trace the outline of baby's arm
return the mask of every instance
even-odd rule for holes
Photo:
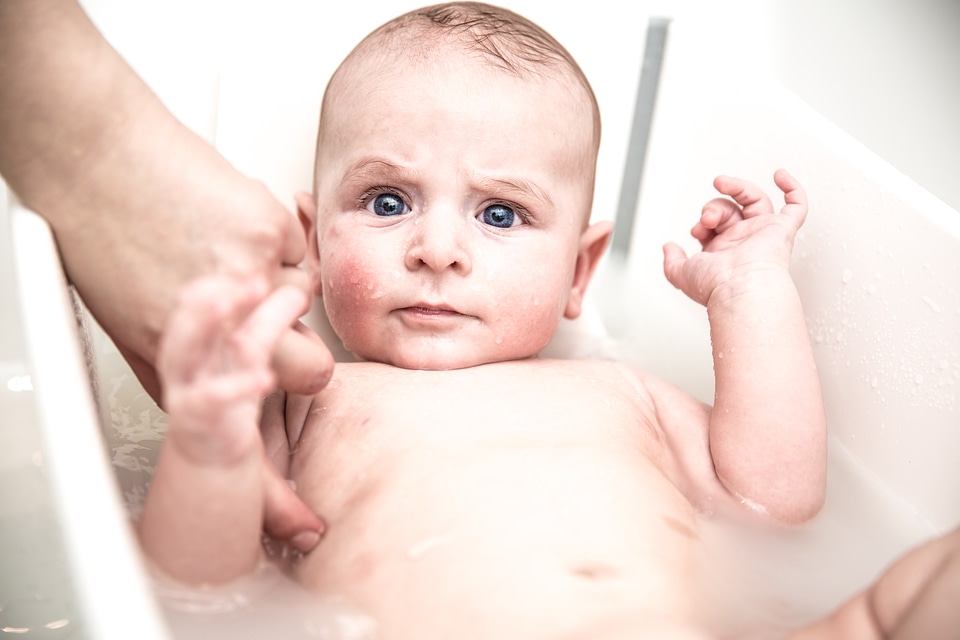
[[[243,285],[232,281],[210,278],[193,283],[185,289],[162,337],[158,359],[165,407],[169,414],[169,428],[138,526],[142,548],[162,573],[184,584],[223,583],[253,571],[261,559],[261,531],[268,485],[264,473],[264,452],[259,430],[259,413],[263,395],[272,389],[275,380],[269,363],[278,339],[304,308],[304,293],[290,286],[270,293],[266,283]]]
[[[700,241],[704,251],[688,258],[676,244],[664,246],[664,270],[669,281],[708,309],[717,389],[709,427],[709,446],[717,476],[727,489],[744,503],[779,520],[791,523],[801,522],[817,514],[825,494],[826,429],[819,382],[799,297],[789,272],[793,240],[807,213],[806,196],[798,182],[782,169],[775,174],[776,185],[783,191],[786,205],[776,214],[769,198],[756,185],[734,178],[718,177],[713,185],[728,197],[708,202],[691,234]]]

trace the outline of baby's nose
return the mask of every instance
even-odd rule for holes
[[[405,263],[408,269],[414,270],[425,268],[438,272],[452,270],[462,275],[467,275],[473,269],[467,242],[467,221],[452,213],[433,211],[425,214],[415,221],[413,237],[406,254]]]

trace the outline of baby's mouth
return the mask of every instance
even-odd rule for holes
[[[404,309],[404,310],[425,315],[462,315],[454,309],[443,307],[416,305]]]
[[[398,311],[402,317],[416,324],[425,323],[441,323],[472,318],[474,317],[463,313],[448,305],[440,304],[417,303],[413,305],[399,309]]]

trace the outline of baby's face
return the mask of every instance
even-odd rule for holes
[[[328,318],[347,349],[364,359],[385,362],[406,368],[448,369],[534,356],[550,341],[562,316],[578,314],[580,300],[570,301],[578,250],[591,206],[593,161],[591,109],[579,86],[550,79],[523,80],[464,57],[417,65],[398,62],[349,72],[328,105],[320,140],[317,187],[319,282]]]

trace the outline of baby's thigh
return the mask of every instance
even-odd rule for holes
[[[910,552],[883,574],[869,594],[870,609],[884,637],[918,639],[939,637],[943,629],[960,629],[960,610],[957,605],[960,601],[960,528]]]
[[[788,640],[843,640],[850,638],[877,640],[888,638],[918,640],[925,638],[939,637],[938,630],[960,628],[960,611],[956,605],[960,593],[960,529],[915,549],[896,562],[867,590],[851,599],[829,617],[788,636]]]
[[[847,640],[853,638],[860,640],[881,640],[886,637],[881,633],[872,609],[871,593],[865,592],[854,597],[828,617],[801,629],[788,635],[784,640]]]

